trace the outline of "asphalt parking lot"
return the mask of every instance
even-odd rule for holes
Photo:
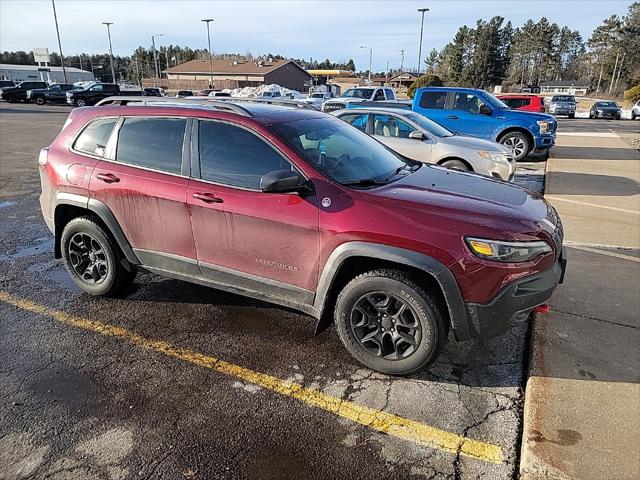
[[[425,372],[406,378],[395,378],[365,370],[347,354],[333,328],[314,338],[312,319],[275,306],[150,274],[138,275],[133,293],[120,300],[93,298],[79,292],[51,251],[53,238],[40,216],[37,152],[56,136],[70,108],[0,103],[0,437],[0,478],[164,479],[189,478],[514,478],[518,471],[524,378],[527,362],[528,328],[523,326],[492,340],[456,343],[452,338],[439,362]],[[572,119],[570,128],[581,129],[582,119]],[[602,121],[594,128],[609,128],[613,122]],[[534,162],[536,172],[544,171],[544,162]],[[638,129],[636,122],[620,121],[627,126]]]

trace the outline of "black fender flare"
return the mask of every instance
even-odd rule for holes
[[[141,263],[133,251],[130,244],[113,213],[106,205],[98,200],[82,195],[64,192],[60,192],[56,194],[54,210],[54,220],[55,218],[55,210],[61,205],[69,205],[81,208],[90,211],[99,217],[109,230],[129,263],[136,265]],[[54,230],[56,237],[56,245],[58,245],[60,233],[54,224]]]
[[[456,281],[450,270],[439,261],[425,254],[393,246],[357,241],[340,244],[330,255],[320,275],[313,306],[315,311],[319,312],[319,319],[316,328],[316,334],[320,333],[330,325],[333,319],[331,314],[323,314],[331,287],[340,269],[346,260],[351,257],[364,257],[374,260],[384,260],[416,268],[423,271],[434,278],[442,290],[448,309],[452,327],[457,339],[465,339],[470,337],[469,321],[465,304]]]

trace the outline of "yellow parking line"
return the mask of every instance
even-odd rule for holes
[[[26,299],[19,298],[7,292],[0,291],[0,301],[37,314],[50,316],[57,321],[62,323],[126,341],[140,347],[182,360],[201,367],[207,368],[301,401],[308,405],[319,408],[368,427],[380,432],[449,452],[461,454],[476,459],[492,463],[502,463],[504,457],[500,446],[471,439],[392,414],[350,402],[304,386],[300,384],[255,371],[193,351],[175,346],[164,341],[148,339],[126,329],[58,311]]]

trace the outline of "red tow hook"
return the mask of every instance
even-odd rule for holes
[[[550,307],[547,303],[540,305],[535,308],[535,313],[544,314],[546,314],[550,312]]]

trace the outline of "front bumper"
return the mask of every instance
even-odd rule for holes
[[[509,284],[488,304],[466,303],[466,311],[469,323],[469,338],[488,338],[504,333],[513,327],[526,322],[531,312],[538,306],[546,302],[551,296],[557,285],[563,282],[566,266],[566,252],[563,246],[559,256],[553,267],[546,271],[520,279]]]
[[[575,108],[565,107],[559,107],[555,108],[551,108],[549,112],[555,115],[574,115],[575,113]]]

